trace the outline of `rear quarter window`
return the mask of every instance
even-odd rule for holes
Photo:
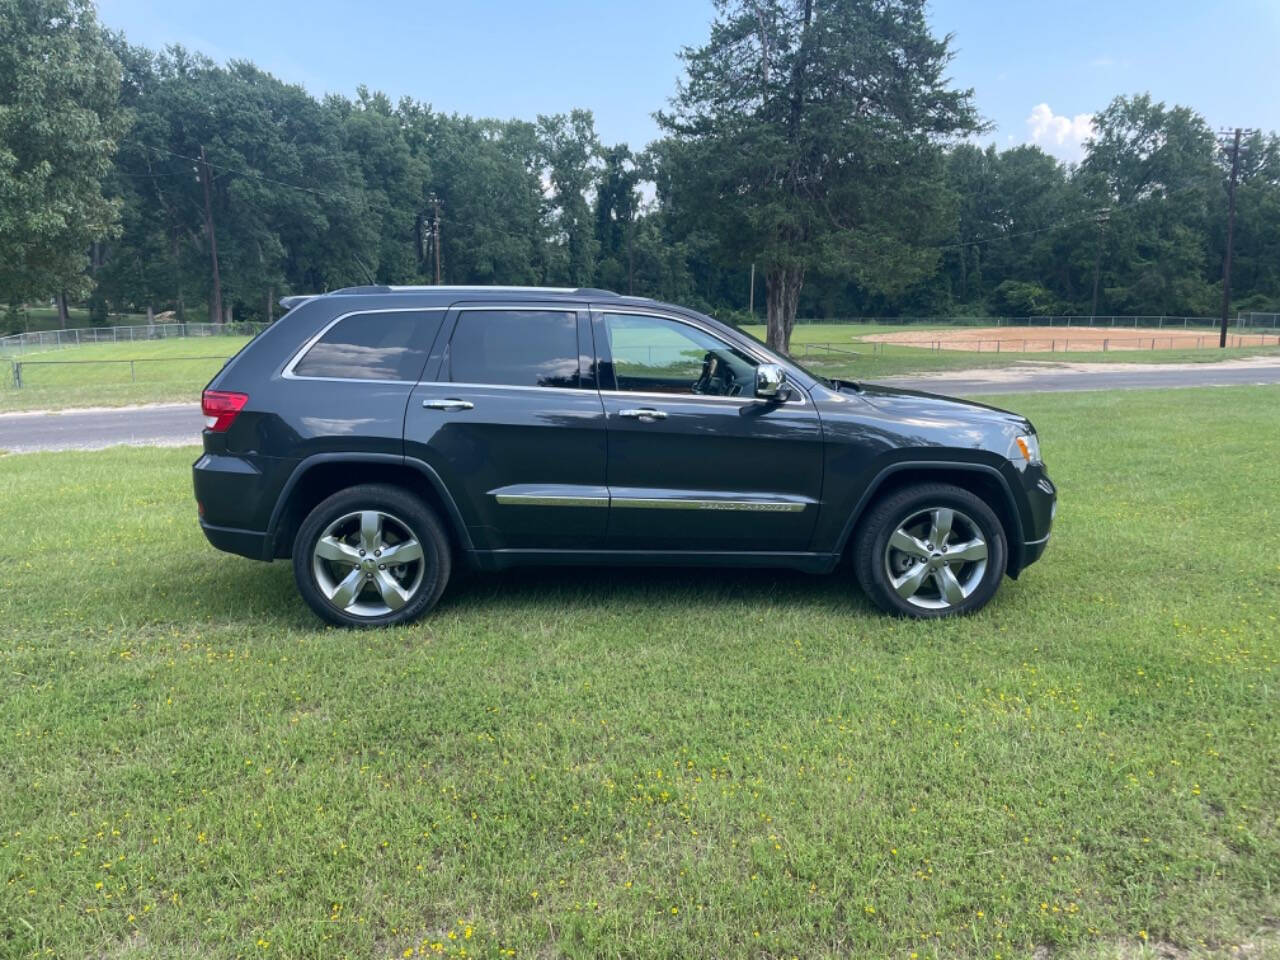
[[[444,317],[442,309],[357,313],[344,317],[327,330],[293,366],[292,375],[303,378],[348,379],[417,382],[421,374],[431,345]]]

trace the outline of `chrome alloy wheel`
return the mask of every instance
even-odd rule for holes
[[[384,511],[366,510],[343,515],[328,525],[317,540],[313,549],[312,568],[316,584],[334,607],[356,617],[381,617],[402,609],[414,596],[424,579],[424,559],[421,545],[405,522]]]
[[[943,507],[932,507],[913,513],[892,532],[885,549],[884,562],[887,575],[892,587],[903,600],[921,609],[942,610],[959,605],[980,586],[987,568],[988,546],[981,529],[971,518],[959,510]]]

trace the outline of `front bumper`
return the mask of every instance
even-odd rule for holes
[[[1049,478],[1043,465],[1032,465],[1020,471],[1026,508],[1023,512],[1023,539],[1019,569],[1024,569],[1041,558],[1047,548],[1056,516],[1057,500],[1057,489]]]

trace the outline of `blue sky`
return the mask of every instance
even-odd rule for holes
[[[581,106],[593,109],[601,139],[641,146],[658,134],[650,114],[665,104],[679,75],[678,48],[704,41],[713,10],[709,0],[646,0],[642,3],[590,2],[586,0],[393,0],[352,5],[330,0],[221,0],[217,4],[136,0],[99,0],[100,19],[135,42],[154,47],[176,42],[221,60],[243,57],[317,94],[352,94],[358,84],[423,100],[443,111],[524,119]],[[974,88],[979,109],[997,128],[986,138],[1002,145],[1033,141],[1066,160],[1079,159],[1079,142],[1088,132],[1088,117],[1119,93],[1151,92],[1156,98],[1192,106],[1215,127],[1238,125],[1280,130],[1280,0],[1242,0],[1220,4],[1189,0],[1056,0],[933,0],[930,10],[936,32],[954,34],[956,84]]]

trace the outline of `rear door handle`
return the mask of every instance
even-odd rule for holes
[[[423,400],[422,404],[423,408],[447,411],[469,410],[474,408],[474,404],[470,401],[454,398],[445,398],[447,399],[429,400]]]
[[[619,410],[619,416],[644,420],[661,420],[667,418],[667,412],[651,408],[630,408]]]

